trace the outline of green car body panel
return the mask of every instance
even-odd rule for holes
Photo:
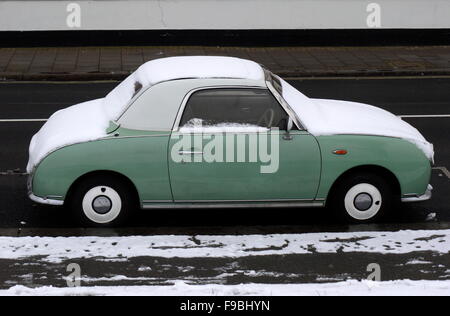
[[[319,186],[321,163],[319,146],[315,138],[307,132],[301,131],[292,131],[290,140],[284,140],[285,132],[281,131],[273,131],[266,134],[268,139],[272,136],[278,139],[279,147],[279,156],[274,159],[271,164],[258,162],[207,162],[195,162],[179,163],[169,158],[170,179],[175,201],[189,202],[194,201],[265,201],[290,200],[314,200]],[[200,134],[200,141],[209,142],[211,137],[220,137],[224,134]],[[243,133],[239,135],[245,137],[246,153],[249,153],[249,138],[257,133]],[[174,133],[171,140],[170,149],[175,145],[179,138],[178,133]],[[238,153],[237,142],[235,140],[233,153]],[[237,134],[227,133],[226,137],[233,139]]]
[[[318,198],[326,198],[332,186],[340,176],[346,172],[359,167],[376,167],[385,169],[394,175],[398,182],[402,196],[413,195],[421,196],[426,192],[431,176],[431,166],[430,162],[421,150],[417,146],[410,142],[402,139],[387,137],[355,135],[338,135],[334,136],[321,136],[317,137],[322,153],[322,174],[320,187],[318,193]],[[344,149],[348,151],[347,155],[342,156],[334,154],[334,150]]]
[[[167,159],[167,146],[170,134],[157,132],[133,131],[120,129],[108,138],[95,141],[71,145],[58,150],[50,154],[39,164],[34,173],[32,186],[34,195],[45,197],[49,195],[65,198],[71,185],[82,176],[95,171],[112,171],[120,174],[131,180],[135,186],[141,199],[146,200],[172,200],[168,176]]]
[[[423,195],[427,189],[431,175],[431,166],[424,153],[413,144],[405,140],[388,137],[355,135],[313,136],[304,131],[295,131],[291,132],[292,140],[287,140],[283,138],[285,132],[279,132],[280,162],[278,173],[264,174],[260,172],[261,165],[247,162],[243,163],[195,163],[182,164],[172,161],[170,155],[176,133],[139,131],[118,128],[106,138],[95,141],[71,145],[57,150],[50,154],[36,167],[32,179],[32,191],[38,197],[64,200],[73,184],[82,176],[97,171],[108,171],[120,174],[128,178],[134,185],[138,193],[142,204],[149,203],[203,201],[221,201],[316,200],[325,201],[333,185],[341,176],[350,170],[362,166],[384,168],[393,174],[399,183],[402,195]],[[337,155],[332,152],[339,149],[344,149],[349,152],[345,155]]]

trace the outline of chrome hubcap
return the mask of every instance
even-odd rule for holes
[[[97,224],[107,224],[112,222],[119,216],[122,211],[122,201],[120,195],[113,188],[106,186],[97,186],[88,191],[85,195],[83,199],[82,204],[83,211],[87,218],[91,221]]]
[[[99,196],[95,198],[92,203],[92,207],[95,212],[99,214],[107,214],[112,208],[112,202],[108,197],[104,196]]]
[[[373,204],[373,200],[371,196],[367,193],[361,193],[356,196],[354,200],[354,206],[360,211],[365,211],[369,210],[372,206]]]

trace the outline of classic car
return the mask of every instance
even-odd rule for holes
[[[350,102],[309,98],[282,79],[255,62],[236,58],[195,56],[164,58],[147,62],[120,84],[104,98],[79,104],[56,112],[33,138],[30,145],[28,192],[34,202],[59,206],[64,205],[88,225],[101,226],[120,225],[136,209],[211,208],[292,207],[292,212],[301,212],[327,206],[330,212],[345,220],[362,223],[376,221],[395,209],[402,202],[424,201],[431,197],[430,179],[434,153],[432,145],[413,127],[395,115],[374,106]]]

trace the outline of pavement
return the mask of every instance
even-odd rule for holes
[[[450,75],[450,46],[432,46],[410,47],[405,46],[391,47],[221,47],[199,46],[143,46],[141,47],[76,47],[54,48],[0,48],[0,80],[59,80],[63,81],[82,80],[122,80],[146,61],[169,56],[208,55],[233,56],[253,60],[264,65],[273,71],[284,77],[375,76],[445,76]]]

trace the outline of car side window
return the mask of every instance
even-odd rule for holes
[[[288,115],[282,107],[268,90],[263,89],[231,88],[218,88],[214,89],[201,90],[193,93],[187,103],[180,123],[180,127],[194,127],[200,125],[204,127],[213,126],[231,126],[235,127],[244,126],[246,127],[251,126],[267,128],[269,129],[274,128],[285,129],[286,123],[288,119]]]

